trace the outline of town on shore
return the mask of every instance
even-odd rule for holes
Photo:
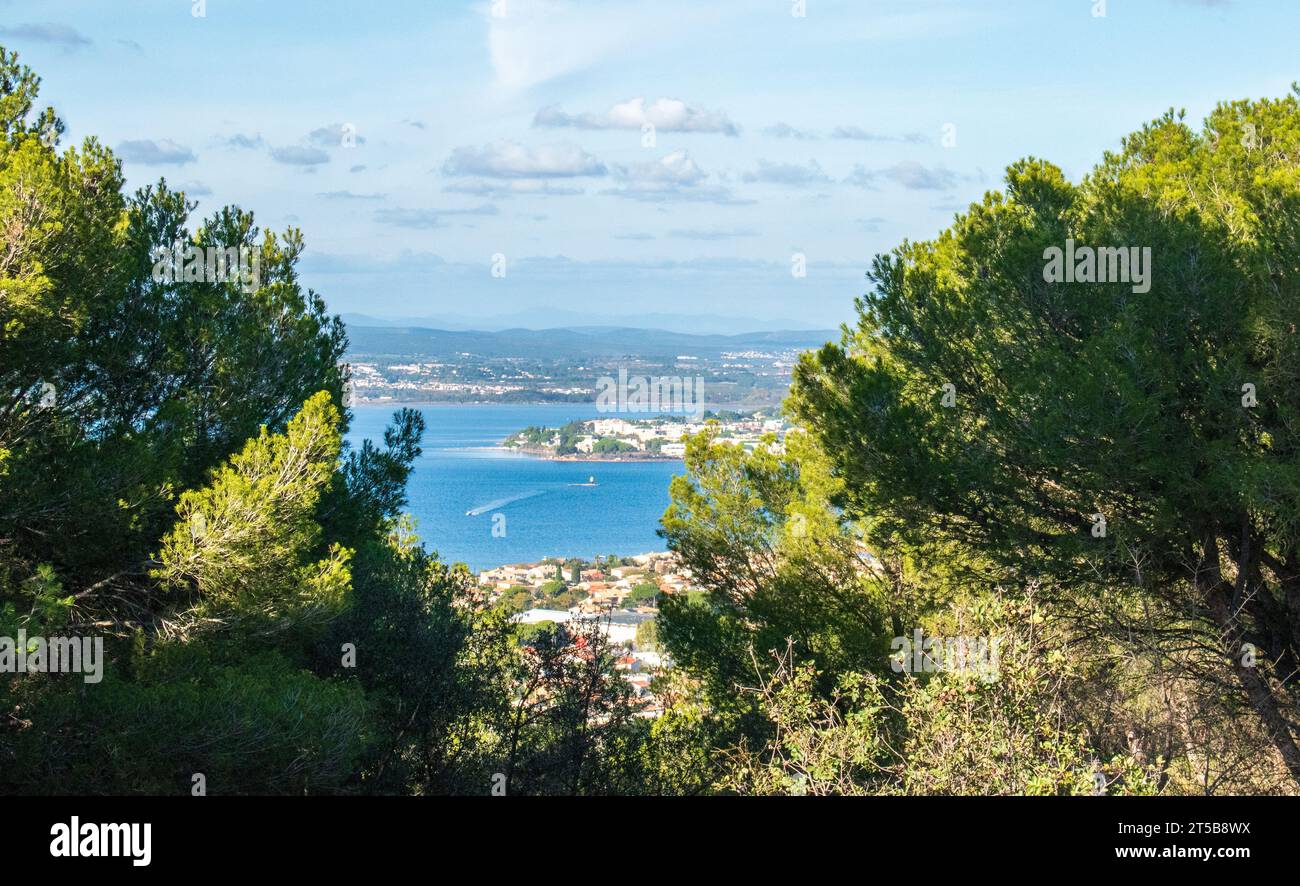
[[[612,555],[590,559],[548,557],[538,562],[500,566],[477,573],[476,601],[479,605],[505,607],[524,634],[552,625],[588,624],[605,635],[611,644],[623,648],[615,665],[640,703],[642,716],[658,716],[664,708],[651,689],[652,678],[672,664],[659,650],[655,621],[661,596],[704,593],[693,581],[691,573],[673,552],[654,552],[625,557]]]
[[[706,410],[697,415],[660,415],[643,419],[629,419],[616,417],[570,422],[558,428],[533,426],[524,429],[499,442],[501,447],[553,460],[586,461],[681,460],[686,454],[686,439],[712,425],[718,442],[730,443],[752,449],[763,443],[765,438],[782,439],[789,428],[783,418],[774,410],[759,410],[748,412]]]

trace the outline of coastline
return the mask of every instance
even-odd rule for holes
[[[650,453],[624,453],[604,455],[592,453],[558,454],[547,448],[542,447],[508,446],[503,441],[496,444],[495,449],[508,452],[515,452],[532,456],[545,461],[589,463],[677,462],[684,462],[682,457]]]
[[[364,399],[353,402],[352,407],[396,406],[401,407],[430,407],[439,406],[462,407],[493,406],[518,406],[522,407],[592,405],[592,400],[570,401],[540,400],[536,401],[509,401],[487,400],[460,401],[450,400],[389,400]]]
[[[574,406],[595,407],[595,402],[591,398],[580,400],[535,400],[524,401],[502,400],[477,400],[467,401],[445,400],[379,400],[366,398],[357,400],[351,404],[352,408],[363,407],[473,407],[488,406],[551,407]],[[706,403],[701,405],[701,410],[710,410],[753,411],[778,408],[783,400],[752,403],[746,401],[732,402]],[[649,415],[658,413],[645,412]]]

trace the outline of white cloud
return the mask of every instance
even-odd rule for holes
[[[776,163],[760,159],[756,171],[744,173],[743,180],[748,183],[765,183],[800,188],[831,183],[831,179],[815,160],[810,160],[807,165]]]
[[[264,146],[265,142],[260,134],[249,135],[242,133],[236,133],[224,140],[225,146],[235,149],[256,149]]]
[[[128,161],[148,165],[182,165],[195,162],[196,158],[191,149],[168,139],[154,140],[130,140],[120,143],[116,149],[117,155]]]
[[[315,196],[330,200],[344,200],[348,201],[357,200],[385,200],[388,196],[383,193],[357,193],[347,190],[334,190],[336,191],[320,192]]]
[[[669,232],[668,236],[680,239],[711,241],[758,236],[758,232],[750,228],[734,228],[732,229],[676,229]]]
[[[791,24],[788,2],[783,10],[752,0],[657,0],[640,3],[617,0],[487,0],[480,5],[487,28],[487,53],[498,85],[511,91],[526,90],[557,78],[574,75],[601,64],[663,54],[685,46],[705,52],[716,46],[719,35],[756,21]],[[850,2],[820,3],[817,12],[797,21],[799,40],[860,44],[934,38],[938,35],[989,26],[990,9],[966,9],[954,0],[898,0],[889,4],[871,4],[870,14],[863,14],[863,4]],[[494,7],[505,14],[493,15]]]
[[[958,184],[963,178],[952,171],[941,167],[926,167],[914,161],[903,161],[885,169],[870,170],[860,163],[855,166],[845,182],[859,187],[873,188],[878,178],[884,178],[900,185],[909,190],[948,190]]]
[[[900,142],[912,144],[919,144],[924,143],[926,139],[922,134],[913,132],[899,136],[887,135],[869,131],[854,125],[838,126],[830,135],[835,139],[854,140],[872,142]]]
[[[675,151],[655,161],[618,168],[618,176],[625,180],[642,183],[656,183],[687,186],[696,185],[707,178],[707,174],[690,157],[686,151]]]
[[[513,141],[503,141],[481,147],[468,146],[455,148],[441,170],[444,174],[454,176],[474,176],[503,179],[532,178],[564,178],[606,175],[608,170],[604,164],[579,147],[567,144],[530,148]]]
[[[366,140],[363,136],[356,134],[355,128],[342,123],[333,123],[313,130],[304,138],[308,143],[323,148],[337,148],[345,145],[350,137],[355,144],[364,144]]]
[[[488,28],[487,43],[489,57],[498,85],[509,90],[525,90],[555,78],[574,74],[612,59],[625,59],[638,54],[658,53],[685,40],[705,36],[719,26],[719,18],[747,11],[746,3],[735,0],[700,3],[695,0],[657,0],[653,3],[630,3],[625,0],[504,0],[503,15],[493,15],[494,3],[490,0],[482,5]]]
[[[329,161],[329,154],[320,148],[299,146],[288,146],[271,149],[271,156],[276,162],[288,165],[311,166],[323,164]]]
[[[498,208],[492,205],[484,205],[473,208],[449,209],[409,209],[397,208],[376,210],[374,214],[375,221],[381,224],[411,229],[431,229],[441,227],[443,216],[494,216],[498,214]]]
[[[768,136],[785,139],[790,138],[798,140],[816,140],[819,136],[813,132],[796,128],[784,122],[777,122],[777,123],[764,129],[763,133]]]
[[[499,84],[509,89],[525,89],[559,76],[579,71],[614,54],[635,39],[635,28],[619,25],[617,12],[612,10],[583,10],[568,0],[506,0],[504,15],[493,15],[491,2],[487,4],[489,57]]]
[[[22,24],[9,27],[0,26],[0,37],[60,45],[70,50],[92,45],[92,41],[70,26],[61,24],[47,22],[41,23]]]
[[[664,132],[692,132],[719,133],[736,137],[740,130],[723,112],[703,109],[676,99],[659,98],[647,106],[645,98],[637,97],[615,105],[601,113],[568,114],[556,106],[545,107],[536,114],[532,125],[543,127],[568,127],[593,130],[620,129],[641,130],[647,123]]]
[[[604,190],[602,194],[629,199],[645,203],[709,203],[725,206],[741,206],[752,205],[757,201],[736,196],[729,188],[721,186],[695,187],[690,188],[669,186],[648,187],[643,185],[631,185],[621,188]]]
[[[727,205],[738,205],[751,202],[737,198],[728,188],[720,186],[703,186],[710,176],[684,151],[676,151],[654,161],[617,167],[614,172],[622,184],[620,188],[607,190],[601,193],[646,202],[706,202]]]
[[[546,179],[508,179],[495,181],[472,180],[450,184],[442,188],[443,192],[467,194],[495,199],[506,199],[517,196],[573,196],[585,193],[585,189],[569,186],[557,185]]]

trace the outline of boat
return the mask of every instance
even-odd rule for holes
[[[594,487],[598,486],[594,476],[589,476],[587,482],[583,483],[576,483],[568,484],[572,487]]]

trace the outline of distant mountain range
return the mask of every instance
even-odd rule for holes
[[[635,328],[703,335],[723,335],[776,329],[822,332],[816,325],[794,319],[785,319],[762,321],[752,318],[704,314],[654,314],[630,316],[594,314],[548,309],[532,311],[494,317],[472,317],[451,314],[434,317],[378,317],[355,313],[342,313],[342,318],[348,326],[419,328],[459,331],[498,331],[524,329],[541,330],[560,328],[587,328],[594,327]]]
[[[345,315],[350,339],[349,357],[362,358],[442,357],[466,354],[484,358],[521,357],[576,360],[628,356],[667,358],[678,356],[714,357],[724,351],[810,349],[839,338],[838,330],[774,330],[727,335],[717,334],[692,334],[667,330],[609,326],[578,326],[543,329],[456,330],[390,325],[378,326],[356,323],[357,315]]]

